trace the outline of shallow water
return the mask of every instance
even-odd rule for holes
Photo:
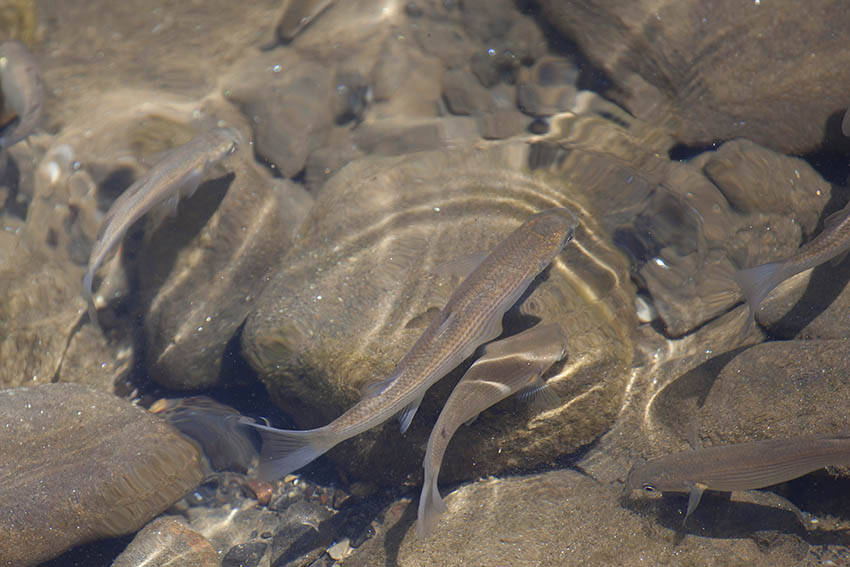
[[[155,435],[138,434],[137,461],[122,458],[117,472],[135,480],[111,504],[207,474],[207,480],[168,508],[144,511],[167,527],[144,531],[120,560],[131,538],[104,530],[77,540],[43,537],[33,544],[54,565],[123,565],[163,551],[158,565],[374,565],[477,564],[510,565],[707,564],[725,557],[747,565],[840,565],[848,555],[845,477],[816,473],[768,490],[705,498],[683,528],[684,499],[621,494],[628,470],[637,460],[687,449],[689,441],[710,445],[846,430],[847,263],[824,264],[781,285],[763,304],[752,327],[733,276],[736,268],[787,257],[821,230],[824,217],[845,204],[848,144],[838,132],[850,74],[830,63],[846,50],[817,34],[845,16],[837,3],[824,1],[792,22],[795,6],[746,6],[721,14],[698,2],[622,7],[622,27],[611,14],[553,2],[295,1],[286,3],[7,3],[0,30],[30,47],[40,67],[46,94],[39,128],[9,150],[0,175],[0,388],[22,388],[57,382],[81,383],[168,416],[208,459],[170,482],[140,465],[156,446]],[[425,443],[446,398],[470,361],[431,389],[406,435],[392,421],[348,441],[285,480],[259,481],[249,461],[260,439],[238,425],[238,413],[292,430],[323,426],[354,404],[365,386],[386,377],[449,299],[471,259],[489,251],[533,213],[566,206],[581,219],[574,239],[504,318],[505,335],[554,321],[566,330],[568,357],[543,375],[561,402],[541,412],[515,397],[498,403],[456,434],[443,460],[440,487],[448,508],[433,536],[417,541],[415,523]],[[215,126],[233,126],[243,140],[236,153],[205,169],[199,189],[159,224],[142,218],[94,278],[100,331],[88,318],[81,282],[92,245],[111,202],[173,149]],[[84,456],[107,435],[89,430],[93,442],[60,427],[33,462],[0,455],[0,491],[15,492],[13,480],[62,470],[63,449]],[[67,485],[15,502],[23,520],[9,529],[41,533],[34,507],[68,502]],[[770,41],[812,42],[812,61],[770,53]],[[80,474],[81,509],[96,516],[107,506]],[[728,42],[755,62],[744,69],[726,51]],[[235,408],[218,411],[211,401],[160,402],[201,395]],[[15,119],[7,77],[3,122]],[[691,56],[695,36],[707,38],[702,57]],[[789,81],[785,94],[773,97],[779,76]],[[799,94],[816,79],[820,97]],[[760,106],[738,102],[764,91]],[[761,36],[735,33],[739,21]]]

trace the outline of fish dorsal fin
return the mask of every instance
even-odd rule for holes
[[[842,120],[841,127],[842,132],[846,137],[850,137],[850,108],[845,112]]]
[[[691,488],[689,495],[688,503],[685,517],[683,520],[683,527],[687,519],[697,507],[701,499],[703,492],[706,490],[707,486],[697,482]]]
[[[693,450],[699,449],[700,445],[698,433],[698,421],[696,416],[692,416],[688,421],[687,432],[687,439],[689,444]]]
[[[424,395],[424,393],[409,404],[400,412],[398,417],[400,425],[400,429],[401,433],[405,433],[409,427],[412,420],[420,405]]]
[[[483,251],[457,257],[456,259],[440,263],[434,267],[433,272],[437,275],[449,275],[464,278],[474,271],[486,257],[490,253]]]

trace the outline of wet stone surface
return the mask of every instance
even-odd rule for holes
[[[590,61],[604,71],[613,83],[610,94],[636,116],[668,128],[681,143],[696,146],[742,137],[771,148],[791,154],[810,152],[826,141],[841,143],[838,127],[847,103],[850,71],[838,63],[847,57],[848,47],[839,37],[850,24],[850,17],[840,2],[818,1],[801,14],[799,5],[791,0],[769,3],[741,3],[720,12],[701,0],[642,1],[637,3],[626,0],[610,3],[603,8],[586,1],[540,0],[545,19],[578,44]],[[819,80],[828,72],[830,81]]]
[[[47,384],[42,386],[0,390],[3,435],[0,439],[0,454],[15,457],[3,459],[0,468],[5,512],[0,519],[0,530],[3,534],[0,553],[6,566],[35,565],[81,543],[134,532],[192,489],[203,477],[200,455],[196,447],[162,420],[118,397],[75,384]]]
[[[8,34],[28,42],[42,68],[47,98],[40,130],[0,158],[0,386],[74,382],[148,402],[166,396],[172,406],[157,417],[116,398],[80,407],[67,392],[26,432],[0,439],[1,469],[48,457],[44,468],[0,475],[14,484],[13,532],[32,546],[23,561],[38,561],[78,542],[136,530],[198,482],[201,446],[217,471],[173,505],[126,550],[155,554],[164,565],[186,549],[222,565],[546,564],[592,566],[616,563],[790,565],[842,564],[848,558],[846,479],[822,472],[766,491],[707,496],[682,530],[683,497],[621,499],[623,479],[636,460],[685,449],[693,422],[704,445],[843,430],[848,264],[825,264],[776,288],[749,329],[732,271],[787,256],[820,232],[825,216],[843,205],[847,191],[831,182],[846,179],[846,140],[835,133],[848,100],[844,5],[826,0],[801,9],[788,1],[741,4],[721,13],[705,2],[622,3],[477,1],[297,0],[290,2],[109,4],[24,2],[0,13]],[[385,378],[460,282],[440,267],[492,247],[535,211],[564,204],[582,217],[575,239],[504,321],[509,332],[558,320],[568,334],[568,358],[549,380],[563,406],[540,415],[520,400],[506,400],[460,429],[447,454],[439,484],[449,508],[433,538],[416,542],[414,524],[424,441],[460,370],[432,389],[405,437],[393,422],[350,441],[294,476],[270,483],[251,478],[255,438],[228,409],[229,421],[180,397],[187,387],[282,427],[323,426],[355,403],[364,384]],[[96,300],[103,334],[86,317],[79,282],[104,213],[123,191],[158,162],[163,152],[221,124],[237,127],[246,144],[206,174],[200,189],[161,225],[146,218],[130,229],[119,253],[98,272]],[[127,537],[57,557],[55,565],[109,566]],[[95,526],[83,533],[67,522],[76,497]],[[165,418],[202,437],[195,443],[175,436]],[[2,443],[31,442],[28,461]],[[804,160],[783,154],[823,149]],[[54,384],[16,392],[74,387]],[[105,496],[112,480],[129,479]],[[0,121],[14,120],[4,103]]]

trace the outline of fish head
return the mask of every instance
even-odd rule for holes
[[[211,133],[213,137],[213,148],[211,153],[222,158],[234,154],[242,143],[243,139],[241,134],[236,128],[230,127],[219,127],[214,129]]]
[[[576,216],[566,208],[554,208],[539,213],[529,220],[528,225],[533,232],[542,238],[546,246],[554,250],[559,251],[571,240],[578,223]]]

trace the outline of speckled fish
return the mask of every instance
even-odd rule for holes
[[[209,167],[237,150],[240,137],[234,128],[215,128],[172,150],[155,166],[120,195],[106,213],[91,251],[87,270],[83,279],[83,287],[88,306],[89,317],[92,323],[99,326],[92,291],[92,281],[97,270],[120,243],[129,228],[154,207],[161,204],[171,213],[175,212],[179,198],[190,196],[198,186]]]
[[[685,520],[697,506],[704,490],[731,491],[756,489],[788,481],[827,466],[850,465],[850,434],[838,435],[805,436],[702,448],[660,457],[634,465],[628,476],[626,486],[628,490],[642,489],[647,491],[680,492],[690,493]]]
[[[36,127],[41,119],[44,101],[44,92],[42,79],[39,67],[33,54],[20,42],[13,40],[0,43],[0,85],[6,105],[16,112],[17,118],[14,123],[7,127],[11,131],[4,131],[0,137],[0,148],[7,148],[26,138]]]
[[[794,256],[784,260],[771,262],[736,271],[735,278],[744,295],[750,310],[750,321],[753,320],[760,304],[774,288],[787,279],[801,272],[838,257],[850,250],[850,204],[826,219],[822,232],[815,238],[801,247]]]
[[[401,430],[406,431],[427,389],[474,353],[479,346],[501,335],[503,315],[520,297],[538,274],[548,266],[572,238],[577,221],[571,212],[561,207],[535,214],[506,238],[461,282],[444,307],[386,380],[377,385],[359,402],[330,424],[316,429],[301,431],[282,430],[257,424],[250,424],[259,430],[263,439],[260,475],[266,478],[281,477],[309,463],[342,441],[381,424],[396,414],[400,414]]]
[[[538,325],[521,333],[485,346],[483,355],[472,365],[455,387],[442,410],[429,438],[423,464],[424,470],[424,482],[418,508],[417,534],[420,539],[432,532],[440,515],[446,511],[446,507],[439,493],[437,481],[443,457],[451,438],[461,425],[473,419],[481,412],[502,400],[518,392],[530,395],[539,395],[548,388],[540,376],[553,364],[566,356],[567,339],[560,325],[556,324]]]

